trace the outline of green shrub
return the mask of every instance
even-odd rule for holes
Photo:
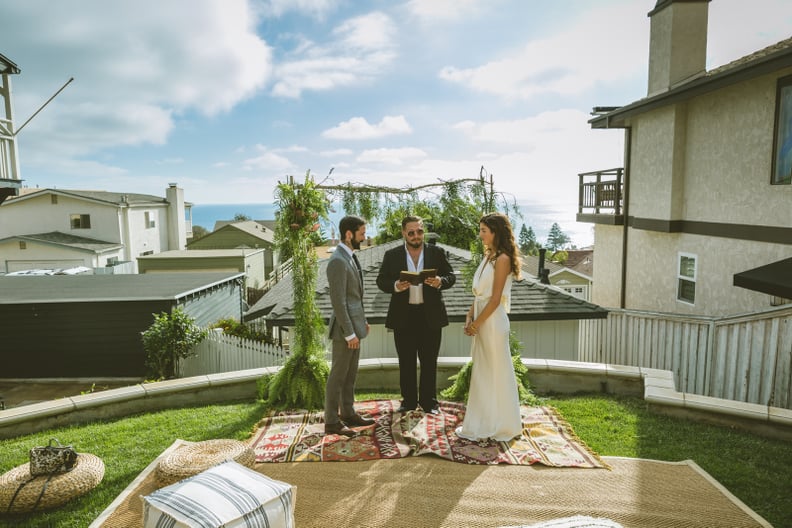
[[[142,333],[143,346],[146,353],[145,365],[147,369],[147,377],[154,379],[169,379],[177,377],[178,360],[194,355],[193,348],[199,343],[204,340],[207,334],[207,330],[202,329],[195,324],[194,320],[179,308],[175,308],[171,313],[165,312],[153,314],[154,322],[147,330]]]
[[[275,341],[269,333],[256,330],[249,325],[232,318],[218,320],[218,321],[211,325],[211,328],[222,328],[224,334],[231,335],[242,338],[252,340],[263,342],[273,345]]]

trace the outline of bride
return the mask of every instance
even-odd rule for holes
[[[473,281],[474,302],[467,314],[464,330],[465,334],[473,337],[471,352],[473,365],[469,394],[464,421],[456,430],[457,436],[470,440],[493,439],[499,441],[508,441],[521,435],[522,428],[518,390],[509,345],[510,326],[507,314],[510,308],[512,277],[519,279],[521,264],[511,225],[507,217],[500,213],[491,213],[483,216],[480,221],[479,235],[485,247],[484,257],[475,274]]]

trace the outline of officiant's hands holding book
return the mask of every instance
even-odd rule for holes
[[[437,275],[437,269],[424,269],[419,272],[401,271],[399,276],[398,289],[400,291],[404,291],[411,285],[418,285],[422,283],[428,286],[436,288],[440,288],[442,284],[441,280]]]

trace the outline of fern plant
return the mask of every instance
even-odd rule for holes
[[[324,192],[317,187],[309,172],[303,184],[295,184],[292,177],[285,183],[279,183],[276,189],[276,201],[278,208],[276,215],[276,242],[282,254],[289,254],[293,260],[292,277],[295,324],[291,341],[291,355],[279,372],[259,383],[260,397],[275,409],[296,408],[310,410],[323,408],[325,384],[330,370],[325,358],[324,332],[325,325],[316,303],[317,257],[314,248],[314,235],[319,228],[320,219],[327,220],[329,204]]]

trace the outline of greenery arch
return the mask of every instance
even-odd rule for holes
[[[321,221],[328,221],[332,200],[340,200],[346,214],[357,214],[370,221],[399,208],[412,206],[420,202],[426,193],[434,193],[451,210],[460,200],[477,207],[480,214],[494,211],[497,203],[501,204],[503,212],[518,212],[515,200],[510,204],[505,194],[495,191],[494,178],[481,167],[479,178],[464,178],[401,188],[348,183],[337,185],[329,181],[330,173],[323,182],[317,183],[308,170],[302,183],[296,183],[291,175],[276,186],[275,199],[277,205],[275,239],[279,250],[293,259],[292,274],[295,325],[290,348],[291,355],[278,373],[264,378],[260,384],[260,395],[273,408],[322,409],[324,401],[324,390],[329,370],[325,357],[324,335],[325,325],[315,301],[318,265],[314,244]],[[457,377],[454,387],[445,395],[457,397],[467,394],[471,362]],[[468,270],[462,270],[468,284],[484,250],[477,237],[471,247],[474,258]],[[530,392],[523,366],[517,373],[522,399],[525,391]]]

